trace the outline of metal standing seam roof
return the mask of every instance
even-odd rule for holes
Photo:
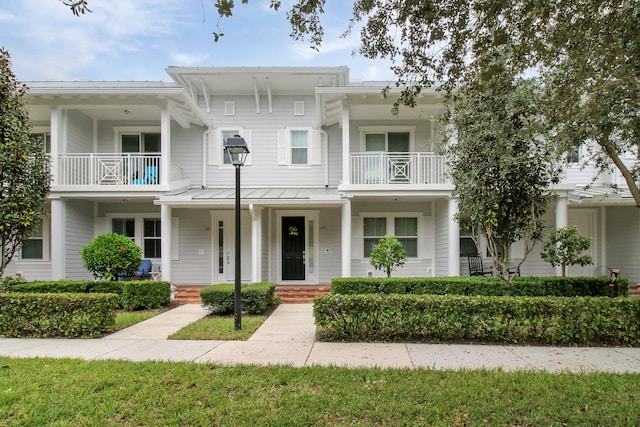
[[[619,188],[617,189],[609,186],[595,185],[593,186],[579,187],[569,192],[569,200],[576,202],[581,202],[585,200],[594,200],[601,201],[608,200],[612,202],[618,202],[630,200],[633,200],[631,193],[627,188]]]
[[[244,201],[271,201],[284,200],[297,201],[310,200],[319,201],[326,200],[335,201],[340,200],[341,196],[337,189],[333,188],[241,188],[241,199]],[[160,197],[158,201],[165,202],[180,202],[233,201],[235,198],[235,188],[207,188],[203,189],[195,188],[191,188],[166,194]]]

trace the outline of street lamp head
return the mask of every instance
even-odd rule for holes
[[[235,167],[243,166],[246,160],[249,150],[246,142],[244,138],[243,138],[238,135],[233,136],[226,139],[224,146],[224,150],[228,153],[232,163]]]

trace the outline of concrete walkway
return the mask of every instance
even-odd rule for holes
[[[184,305],[101,339],[0,339],[0,356],[28,358],[35,357],[74,358],[89,360],[120,359],[134,361],[162,360],[167,361],[190,361],[228,365],[241,364],[263,365],[286,364],[298,367],[314,365],[356,367],[457,369],[545,370],[552,372],[567,371],[578,372],[599,371],[640,373],[640,348],[531,347],[527,346],[378,343],[332,343],[315,341],[315,329],[311,304],[287,304],[279,306],[248,341],[188,341],[166,340],[168,336],[188,324],[208,314],[200,305]]]

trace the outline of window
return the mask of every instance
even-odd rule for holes
[[[111,219],[112,232],[124,235],[130,238],[142,248],[142,254],[143,258],[161,258],[161,218],[145,217],[141,215],[129,218],[119,217]]]
[[[29,240],[23,243],[21,254],[21,259],[38,260],[44,259],[44,245],[43,222],[41,218],[39,223],[33,228],[29,236]]]
[[[382,152],[405,153],[410,151],[410,132],[367,132],[365,135],[365,152]]]
[[[121,149],[122,153],[161,153],[160,133],[154,132],[132,132],[134,133],[126,132],[121,134]]]
[[[381,238],[386,235],[386,218],[364,218],[364,256],[369,257],[372,250]]]
[[[31,134],[34,138],[36,138],[42,142],[43,144],[44,149],[45,153],[50,153],[51,151],[51,136],[49,132],[48,132],[42,131],[44,132],[35,132]]]
[[[417,258],[419,245],[418,238],[419,233],[418,226],[419,223],[418,216],[401,216],[390,215],[379,217],[363,217],[363,253],[365,258],[370,257],[371,252],[380,239],[386,235],[395,235],[398,240],[402,243],[408,258]]]
[[[161,226],[160,219],[154,218],[145,218],[143,221],[143,256],[146,258],[161,258]]]
[[[395,218],[395,234],[399,241],[403,244],[407,257],[412,258],[417,257],[418,247],[418,243],[417,218],[413,217],[407,218]]]
[[[230,165],[233,163],[229,154],[224,148],[228,138],[231,138],[235,136],[240,134],[240,131],[236,129],[237,130],[225,130],[221,131],[222,135],[223,156],[224,162],[222,162],[226,165]]]
[[[208,163],[211,165],[218,165],[231,166],[232,164],[230,157],[224,149],[224,146],[228,138],[238,135],[244,139],[248,146],[249,152],[245,161],[245,166],[252,164],[252,130],[246,130],[240,127],[230,127],[219,128],[209,134],[209,144]]]
[[[306,165],[308,162],[308,131],[291,131],[291,164],[301,164]]]
[[[321,140],[322,136],[320,131],[314,130],[310,128],[286,128],[278,131],[278,165],[300,166],[313,165],[320,165],[322,156],[321,149]]]
[[[474,257],[479,255],[476,244],[471,237],[467,236],[461,236],[459,240],[460,248],[460,257]]]

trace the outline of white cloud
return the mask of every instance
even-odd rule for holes
[[[169,56],[172,60],[170,65],[181,66],[202,66],[208,59],[209,55],[204,53],[188,53],[182,52],[180,53],[174,53]]]

